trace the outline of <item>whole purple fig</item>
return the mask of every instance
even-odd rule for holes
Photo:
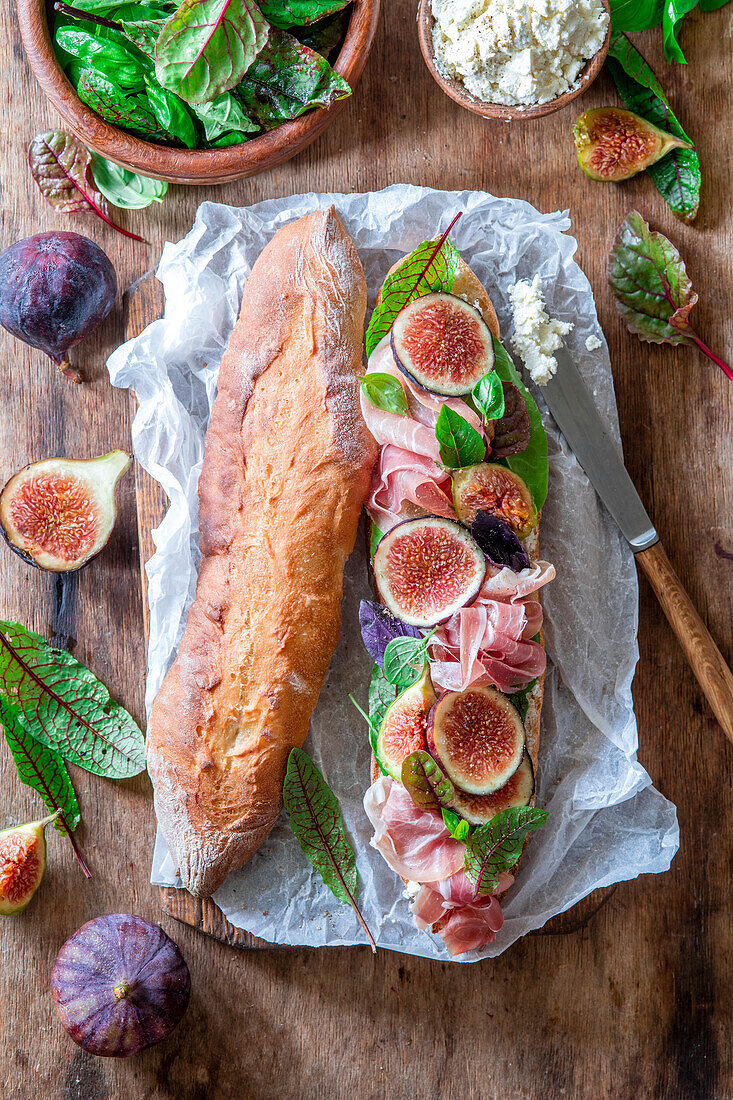
[[[117,283],[115,271],[107,255],[91,240],[74,232],[51,231],[26,238],[11,245],[0,254],[0,324],[16,337],[48,354],[66,375],[78,382],[81,377],[68,366],[67,352],[92,332],[110,312],[116,295]]]
[[[133,915],[116,914],[97,918],[86,923],[62,946],[52,970],[52,996],[63,1025],[76,1043],[90,1053],[107,1057],[127,1057],[159,1042],[171,1032],[185,1013],[190,998],[190,973],[179,949],[160,927]]]

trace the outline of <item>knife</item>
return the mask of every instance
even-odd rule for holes
[[[699,683],[726,736],[733,742],[733,675],[670,563],[656,531],[628,474],[615,444],[607,432],[594,402],[577,368],[564,347],[556,353],[558,371],[542,388],[542,394],[556,422],[598,495],[620,528],[648,579]]]

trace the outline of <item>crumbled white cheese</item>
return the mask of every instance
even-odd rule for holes
[[[586,350],[591,351],[596,350],[602,347],[602,341],[598,337],[592,334],[586,338],[585,342]]]
[[[402,896],[409,901],[414,900],[421,888],[421,884],[412,880],[408,880],[406,884],[405,889]]]
[[[446,76],[461,81],[469,92],[484,102],[521,106],[547,102],[568,91],[576,84],[587,61],[597,53],[604,41],[609,21],[601,0],[432,0],[434,56],[439,70]]]
[[[550,318],[546,310],[539,275],[535,275],[532,281],[526,280],[519,281],[509,289],[509,294],[515,329],[511,345],[523,361],[533,380],[539,385],[545,385],[557,371],[557,361],[553,353],[562,346],[562,338],[574,328],[573,324]]]

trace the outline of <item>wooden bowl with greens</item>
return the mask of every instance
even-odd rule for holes
[[[16,0],[25,53],[40,86],[72,132],[91,150],[135,172],[176,183],[211,184],[249,177],[283,163],[313,141],[341,111],[361,75],[374,39],[381,0],[260,0],[259,6],[252,0],[134,0],[70,0],[70,4],[43,0]]]

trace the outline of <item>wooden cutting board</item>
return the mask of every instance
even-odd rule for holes
[[[231,925],[213,900],[194,898],[185,890],[162,886],[160,890],[163,913],[231,946],[244,949],[280,948]],[[167,498],[162,488],[139,464],[135,462],[136,493],[144,624],[146,643],[149,635],[149,614],[145,565],[154,552],[152,533],[160,524],[167,508]],[[148,272],[129,289],[124,298],[125,340],[138,335],[148,324],[162,316],[164,304],[163,291],[153,272]],[[559,914],[533,935],[568,934],[586,927],[589,920],[613,894],[615,887],[608,887],[594,892],[567,913]],[[136,398],[131,395],[133,417],[137,407]]]

